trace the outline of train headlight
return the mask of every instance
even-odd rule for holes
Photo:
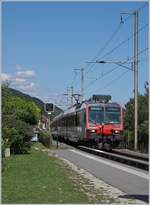
[[[111,130],[112,134],[120,134],[122,132],[119,130],[115,130],[113,129]]]
[[[87,132],[91,133],[95,133],[97,131],[94,129],[87,129]]]
[[[115,135],[116,134],[120,134],[120,130],[114,130]]]

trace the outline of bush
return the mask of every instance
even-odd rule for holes
[[[134,147],[134,132],[129,130],[124,130],[123,134],[124,138],[124,148],[133,149]]]
[[[4,152],[5,148],[10,147],[11,151],[11,153],[17,154],[21,154],[26,153],[28,152],[31,146],[31,139],[33,135],[33,130],[32,126],[37,124],[40,116],[40,109],[34,104],[36,103],[31,102],[20,97],[17,97],[12,94],[7,86],[2,86],[2,136],[3,142],[2,153],[4,157]]]
[[[48,131],[41,131],[39,134],[38,138],[39,142],[41,142],[44,146],[49,147],[50,145],[50,135]]]
[[[29,149],[30,150],[32,143],[31,144],[31,139],[33,135],[33,130],[31,126],[24,122],[19,120],[17,120],[13,123],[15,128],[17,129],[18,133],[10,147],[11,148],[11,152],[13,152],[15,154],[24,154],[28,153]]]
[[[15,118],[13,117],[15,116],[5,116],[3,120],[2,133],[3,143],[5,147],[10,147],[11,151],[11,153],[17,154],[21,154],[26,153],[28,152],[31,146],[31,139],[33,135],[33,131],[32,127],[28,124],[22,121]]]

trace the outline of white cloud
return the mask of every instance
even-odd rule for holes
[[[26,70],[20,66],[17,66],[16,68],[16,72],[12,74],[5,73],[1,73],[1,80],[4,81],[8,81],[10,83],[10,87],[14,88],[15,89],[19,90],[28,94],[31,93],[33,95],[37,92],[38,94],[38,90],[35,85],[35,83],[30,80],[34,78],[32,77],[35,77],[35,73],[34,71],[30,69]]]
[[[23,68],[21,66],[17,65],[16,68],[16,70],[23,70]]]
[[[15,81],[19,83],[26,82],[26,79],[22,78],[15,78]]]
[[[12,75],[5,73],[1,73],[1,77],[2,81],[10,81],[12,79]]]
[[[18,88],[24,91],[31,91],[35,88],[35,84],[32,82],[28,82],[30,83],[23,84],[18,86]]]
[[[35,77],[35,72],[32,70],[21,70],[20,72],[20,70],[16,72],[16,76],[22,78],[23,77],[24,78],[28,78]]]

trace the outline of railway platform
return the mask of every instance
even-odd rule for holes
[[[87,171],[98,179],[99,179],[112,186],[117,188],[125,193],[124,195],[119,197],[125,197],[129,199],[134,199],[139,200],[144,203],[148,203],[149,199],[148,184],[149,174],[148,176],[148,171],[137,169],[139,168],[130,167],[130,166],[106,159],[98,156],[94,156],[93,154],[84,152],[80,150],[72,148],[67,148],[69,149],[57,150],[55,152],[57,156],[69,161],[74,164],[79,168],[77,169],[83,169]]]
[[[137,158],[142,159],[146,161],[150,160],[149,159],[149,155],[144,153],[138,152],[140,151],[135,151],[127,149],[113,149],[114,152],[119,154],[122,155],[131,156],[132,158],[132,156]]]

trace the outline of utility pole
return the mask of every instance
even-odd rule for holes
[[[71,105],[73,105],[73,86],[69,87],[71,88]]]
[[[134,131],[134,149],[137,150],[138,148],[138,11],[135,11],[134,14],[134,99],[135,103],[134,101],[135,106],[134,104],[135,109],[134,112],[135,116],[133,117],[135,117],[135,121],[134,126],[135,124]]]
[[[68,98],[69,94],[69,87],[67,87],[67,95],[66,93],[67,97],[67,107],[69,103],[69,96]]]
[[[138,11],[133,11],[135,12],[131,13],[124,12],[120,14],[127,14],[134,15],[134,70],[133,68],[134,72],[134,150],[137,150],[138,148]],[[132,70],[132,68],[130,68],[121,64],[124,62],[115,61],[117,62],[110,61],[106,61],[102,60],[101,61],[97,61],[93,63],[114,63],[125,68]],[[94,62],[90,62],[88,63],[92,63]],[[121,20],[122,22],[122,17]]]
[[[81,103],[83,101],[84,95],[84,68],[81,68]]]
[[[80,68],[82,69],[74,69],[74,70],[82,72],[81,73],[81,103],[83,101],[84,95],[84,68]]]

